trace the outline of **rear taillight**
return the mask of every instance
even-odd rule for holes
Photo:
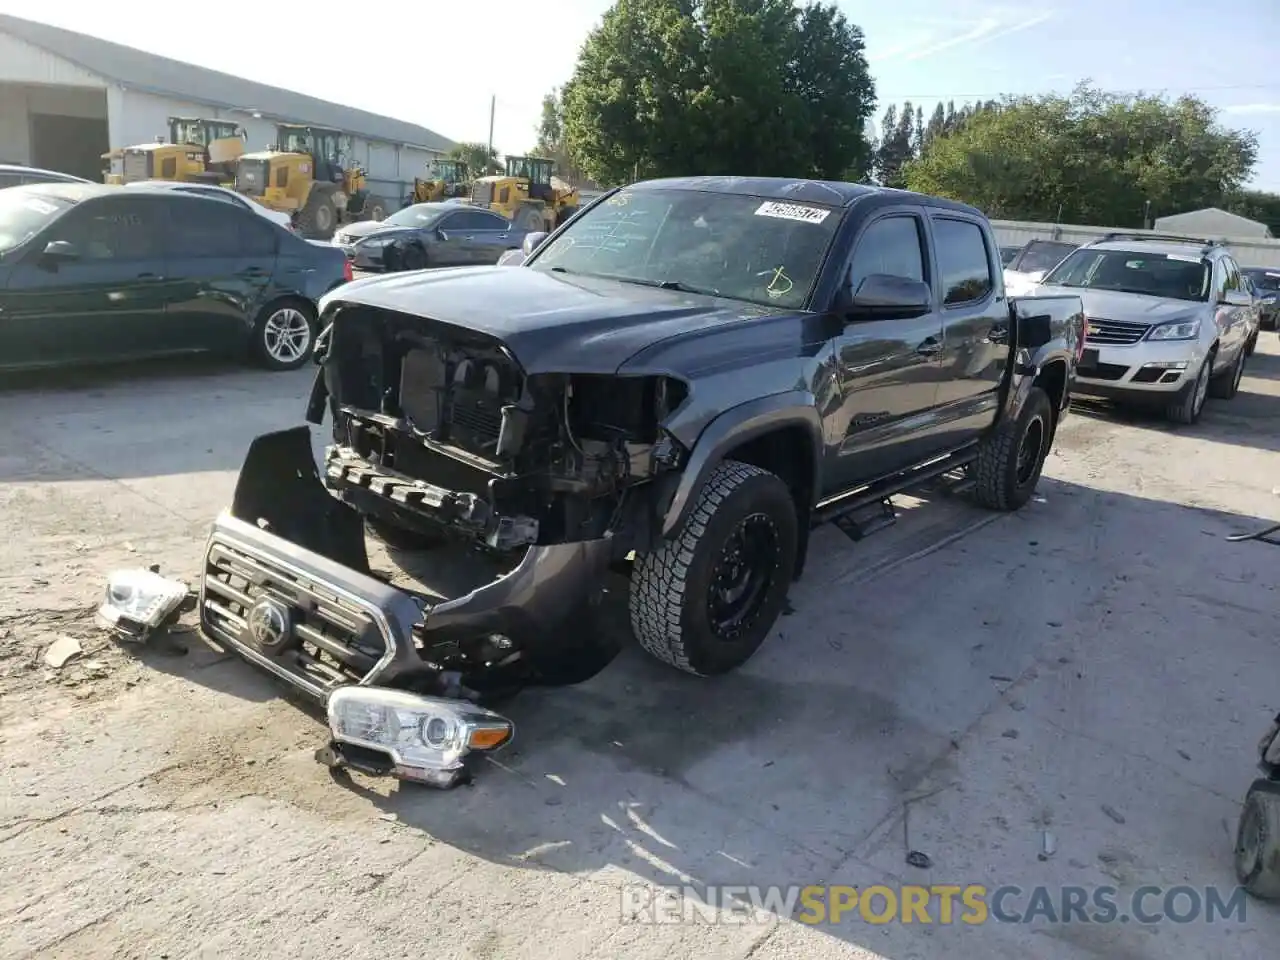
[[[351,261],[344,258],[344,281],[349,282],[353,280],[354,276]]]

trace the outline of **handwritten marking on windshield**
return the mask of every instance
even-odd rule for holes
[[[769,276],[770,280],[766,287],[766,293],[772,299],[777,299],[791,292],[794,287],[794,282],[787,276],[784,265],[761,272],[755,275],[761,277]]]

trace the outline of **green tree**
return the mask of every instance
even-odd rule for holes
[[[473,176],[501,172],[503,168],[499,162],[497,152],[489,149],[487,144],[475,142],[464,142],[456,145],[448,154],[448,159],[465,161]]]
[[[1237,193],[1228,199],[1225,209],[1229,211],[1267,225],[1274,236],[1280,237],[1280,194],[1263,191],[1245,190]]]
[[[905,178],[912,189],[966,201],[994,217],[1140,228],[1148,200],[1154,215],[1225,204],[1248,178],[1256,162],[1258,145],[1254,134],[1224,129],[1217,124],[1214,108],[1190,95],[1172,101],[1159,96],[1109,94],[1082,82],[1069,96],[1016,97],[957,112],[953,130],[932,140],[920,158],[906,167]]]
[[[866,65],[864,35],[832,4],[797,5],[791,0],[617,0],[584,44],[571,82],[562,95],[565,148],[587,175],[602,183],[622,183],[637,177],[702,174],[767,175],[863,179],[870,171],[872,150],[863,130],[875,107],[874,87]]]
[[[900,114],[896,105],[890,105],[885,111],[881,125],[881,136],[876,148],[875,159],[876,179],[881,185],[894,188],[904,188],[903,168],[915,157],[915,108],[908,102],[903,105]]]
[[[582,179],[581,170],[568,152],[564,139],[563,100],[564,88],[555,88],[543,97],[539,122],[536,129],[537,139],[532,155],[554,159],[558,176],[575,183]]]

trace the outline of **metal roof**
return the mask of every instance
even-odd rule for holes
[[[456,143],[427,128],[186,63],[94,37],[0,13],[0,32],[42,49],[106,79],[146,93],[190,101],[225,109],[256,112],[269,119],[297,121],[332,127],[361,138],[413,145],[447,153]]]

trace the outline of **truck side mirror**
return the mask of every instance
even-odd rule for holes
[[[535,249],[544,241],[549,234],[544,231],[536,231],[526,235],[522,245],[522,251],[526,257],[532,254]]]
[[[43,250],[43,255],[47,258],[57,261],[70,261],[79,259],[81,255],[79,248],[72,242],[64,240],[56,240],[48,243]]]
[[[926,282],[885,274],[871,274],[864,278],[855,291],[847,281],[837,295],[837,310],[850,321],[859,321],[879,319],[907,319],[922,316],[933,309],[933,297],[931,287]]]

